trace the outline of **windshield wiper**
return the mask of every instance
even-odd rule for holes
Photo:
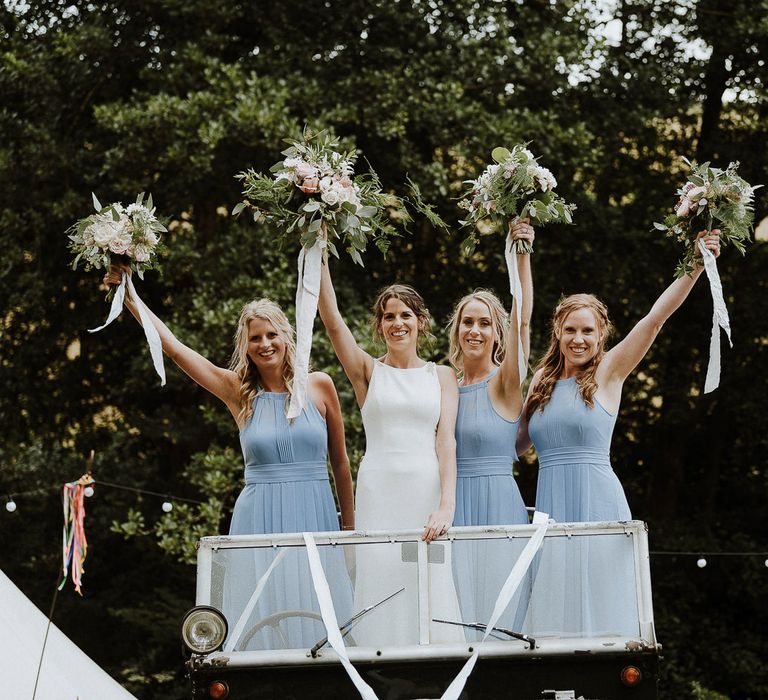
[[[491,629],[519,640],[527,642],[530,646],[531,649],[534,649],[536,644],[535,639],[525,634],[506,629],[507,628],[493,627]],[[487,625],[479,622],[473,623],[469,623],[437,619],[433,618],[433,622],[455,625],[478,630],[483,631],[487,630]]]
[[[403,587],[375,603],[363,609],[356,613],[339,627],[343,639],[349,633],[357,622],[365,615],[382,604],[386,602],[406,589]],[[327,636],[320,639],[310,650],[310,654],[315,659],[318,651],[329,642]]]

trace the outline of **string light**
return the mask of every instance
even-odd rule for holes
[[[648,552],[652,557],[663,556],[697,557],[696,562],[697,567],[701,569],[706,568],[708,564],[708,558],[727,556],[746,557],[768,557],[768,551],[736,551],[732,552],[724,551],[694,551],[652,550]],[[201,505],[206,503],[206,501],[178,496],[166,493],[162,493],[123,484],[98,480],[98,485],[110,488],[132,492],[137,494],[151,496],[164,499],[161,506],[163,513],[172,513],[174,501]],[[54,490],[58,491],[62,487],[57,486],[14,493],[15,497],[45,494]],[[13,513],[18,509],[13,497],[9,496],[5,506],[7,513]],[[92,486],[87,486],[84,491],[84,495],[90,497],[94,495],[94,490]],[[768,569],[768,558],[764,558],[764,566]]]

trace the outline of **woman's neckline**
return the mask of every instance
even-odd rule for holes
[[[471,383],[465,383],[462,377],[462,382],[458,385],[460,389],[469,389],[473,387],[481,386],[489,381],[494,377],[500,367],[494,365],[491,369],[482,379],[475,381]]]
[[[383,359],[376,359],[376,362],[391,369],[402,370],[415,370],[422,369],[432,363],[425,361],[424,360],[424,364],[418,366],[412,367],[400,367],[389,364],[383,361]]]

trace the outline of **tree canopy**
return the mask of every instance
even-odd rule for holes
[[[768,97],[764,58],[768,53],[768,2],[743,0],[510,2],[498,0],[255,1],[141,0],[122,2],[6,1],[0,11],[0,205],[2,340],[0,347],[0,493],[15,495],[19,510],[0,515],[4,569],[40,607],[47,610],[60,566],[61,509],[55,487],[79,477],[88,451],[95,449],[96,496],[88,502],[85,597],[62,593],[54,619],[80,646],[138,696],[158,700],[184,695],[177,622],[194,600],[194,541],[201,535],[224,531],[243,477],[236,430],[226,410],[173,366],[160,389],[136,323],[126,318],[97,334],[88,333],[107,313],[99,274],[71,271],[65,229],[90,211],[91,191],[106,203],[150,192],[169,225],[161,275],[148,273],[141,295],[184,341],[221,366],[228,362],[237,314],[245,301],[266,295],[292,310],[297,250],[276,248],[274,230],[230,213],[241,197],[236,172],[267,169],[305,125],[329,129],[368,160],[391,191],[404,195],[406,177],[412,178],[444,219],[456,225],[462,182],[479,174],[495,146],[526,142],[558,178],[560,193],[578,205],[574,225],[537,230],[532,355],[537,360],[546,345],[550,312],[561,294],[587,290],[606,300],[620,337],[645,313],[671,278],[680,250],[652,226],[669,211],[685,175],[681,155],[724,166],[735,160],[747,181],[768,184]],[[745,258],[727,248],[719,262],[734,335],[734,349],[724,351],[721,388],[703,396],[712,308],[704,280],[666,327],[626,386],[611,457],[636,517],[649,522],[652,551],[765,551],[768,434],[762,361],[768,359],[765,240],[751,245]],[[693,557],[652,557],[658,635],[665,647],[661,698],[754,698],[768,696],[764,557],[716,557],[701,571]],[[368,308],[378,287],[395,280],[412,284],[423,293],[440,327],[461,294],[483,285],[504,296],[507,286],[500,239],[487,236],[470,259],[460,253],[461,233],[445,234],[418,218],[384,258],[370,250],[363,269],[343,261],[334,271],[345,315],[361,340],[369,343]],[[342,401],[353,465],[365,445],[354,396],[318,323],[312,364],[334,376]],[[158,499],[104,486],[98,480],[191,498],[164,515]],[[534,503],[536,462],[527,454],[517,473],[526,503]],[[711,640],[737,637],[736,654],[725,654]],[[766,217],[767,190],[757,190],[756,220]],[[445,360],[446,335],[439,332],[431,354]]]

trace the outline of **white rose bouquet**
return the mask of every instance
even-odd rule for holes
[[[557,182],[551,171],[538,164],[537,158],[523,145],[516,145],[510,150],[499,146],[492,151],[492,157],[495,162],[489,165],[477,179],[465,181],[470,187],[458,205],[468,212],[467,220],[459,222],[463,226],[473,226],[472,233],[461,243],[469,255],[478,243],[478,232],[489,233],[495,229],[506,235],[508,220],[516,218],[529,218],[532,225],[551,223],[572,223],[572,213],[577,207],[567,202],[554,192]],[[532,252],[525,241],[517,241],[517,252],[527,253]]]
[[[78,221],[68,230],[69,248],[75,255],[72,265],[74,271],[82,262],[86,269],[108,269],[112,262],[125,262],[143,279],[144,270],[157,268],[157,257],[160,247],[160,234],[166,232],[166,228],[156,217],[151,195],[144,201],[144,193],[140,193],[135,202],[124,208],[120,202],[102,206],[96,196],[92,194],[93,203],[96,213]]]
[[[654,223],[654,227],[684,244],[685,252],[676,269],[675,275],[679,278],[693,270],[696,252],[695,245],[696,234],[703,229],[709,230],[719,229],[722,242],[733,244],[735,248],[744,254],[753,229],[754,215],[754,191],[762,185],[752,186],[737,174],[738,162],[730,163],[725,170],[711,167],[709,163],[698,164],[683,158],[691,171],[685,184],[677,191],[678,199],[673,212],[666,216],[663,223]]]
[[[114,263],[124,263],[136,272],[141,279],[145,270],[158,268],[157,258],[161,245],[160,234],[168,231],[156,217],[151,195],[144,199],[144,193],[140,193],[135,202],[124,208],[118,201],[103,207],[93,193],[92,198],[96,213],[78,221],[69,229],[69,248],[75,255],[72,265],[73,271],[82,262],[86,270],[108,268]],[[137,307],[155,369],[164,386],[165,380],[161,342],[157,331],[128,274],[124,272],[121,283],[118,287],[110,287],[108,298],[112,297],[111,307],[106,322],[89,332],[100,331],[118,317],[122,310],[126,293],[129,292]]]
[[[355,151],[338,152],[338,140],[323,131],[315,133],[306,128],[302,141],[286,140],[291,146],[281,153],[285,157],[270,168],[271,176],[250,169],[235,176],[244,182],[244,200],[234,207],[232,215],[239,215],[245,208],[252,209],[255,222],[274,222],[279,228],[279,240],[281,244],[295,232],[299,234],[302,247],[309,248],[322,235],[321,228],[327,232],[327,245],[331,252],[338,257],[335,241],[340,241],[357,264],[363,265],[362,255],[369,239],[385,255],[390,245],[389,237],[397,234],[387,214],[388,209],[400,210],[397,218],[406,219],[402,199],[383,191],[377,175],[372,170],[363,175],[354,175]]]

